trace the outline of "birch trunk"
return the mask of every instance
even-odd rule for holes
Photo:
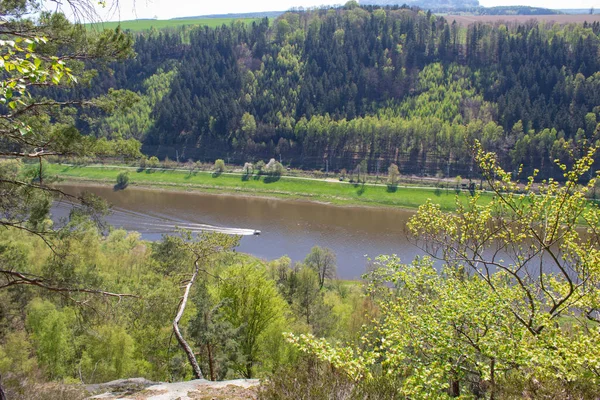
[[[178,324],[185,310],[190,290],[196,280],[199,270],[198,262],[196,260],[194,272],[190,280],[186,286],[184,294],[178,309],[178,312],[173,322],[173,330],[178,342],[186,354],[189,361],[193,368],[194,374],[197,379],[204,379],[203,375],[197,361],[192,349],[183,337],[179,329]]]

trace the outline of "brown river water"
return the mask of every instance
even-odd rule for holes
[[[155,190],[130,187],[125,190],[115,191],[110,187],[79,185],[60,185],[61,189],[73,194],[84,190],[89,191],[107,200],[113,207],[111,215],[105,219],[112,226],[140,232],[145,240],[159,240],[163,234],[172,234],[177,227],[198,231],[218,231],[242,235],[241,243],[237,250],[270,260],[286,255],[294,262],[303,260],[313,246],[318,245],[332,249],[337,256],[338,276],[343,279],[355,279],[365,272],[368,261],[367,257],[374,258],[381,254],[397,254],[403,262],[408,262],[423,252],[408,241],[406,230],[406,222],[414,213],[410,211],[386,208],[344,207],[312,202],[227,195]],[[70,206],[63,203],[54,205],[53,213],[56,218],[66,215]],[[255,230],[261,231],[260,235],[253,235]]]

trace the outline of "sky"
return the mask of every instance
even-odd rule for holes
[[[169,19],[173,18],[216,14],[243,13],[267,11],[285,11],[295,7],[315,7],[323,5],[338,4],[345,2],[340,0],[328,2],[327,0],[252,0],[248,1],[232,0],[119,0],[119,9],[115,12],[114,8],[106,12],[99,8],[103,20],[127,20],[141,18],[148,18]]]
[[[342,4],[346,1],[308,0],[222,0],[218,1],[212,0],[119,0],[119,9],[111,8],[107,10],[99,9],[101,19],[109,21],[128,20],[142,18],[149,18],[168,19],[172,18],[216,14],[241,13],[267,11],[284,11],[294,7],[312,7],[335,4]],[[588,9],[592,6],[600,10],[600,0],[480,0],[480,4],[487,7],[505,5],[524,5],[551,8],[579,8]],[[110,4],[112,0],[106,0]]]

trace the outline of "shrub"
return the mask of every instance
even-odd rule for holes
[[[178,167],[178,163],[177,162],[172,160],[168,157],[166,157],[163,163],[163,165],[165,168],[174,169]]]
[[[389,166],[388,171],[388,185],[391,186],[395,186],[398,184],[399,176],[399,170],[397,165],[393,163]]]
[[[318,360],[314,357],[308,357],[304,356],[292,365],[279,368],[269,379],[262,384],[258,398],[262,400],[279,400],[294,399],[313,400],[346,399],[350,399],[354,388],[354,384],[343,372],[335,370],[327,363]]]
[[[147,166],[150,168],[155,168],[159,167],[160,163],[157,157],[155,156],[151,156],[153,157],[150,157],[147,163]]]
[[[273,176],[280,176],[284,173],[284,168],[281,163],[280,163],[273,158],[269,160],[269,162],[264,168],[264,170],[268,175]]]
[[[195,162],[191,159],[190,158],[186,164],[186,167],[189,171],[190,174],[192,174],[196,168],[196,166]]]
[[[84,166],[90,164],[92,160],[88,157],[75,157],[70,160],[72,164],[79,166]]]
[[[215,161],[214,168],[215,172],[221,173],[224,172],[225,168],[225,164],[223,159],[218,159]]]
[[[263,160],[259,160],[255,165],[255,167],[257,170],[259,175],[262,174],[263,170],[263,169],[265,166],[265,164]]]
[[[129,182],[129,173],[127,172],[120,172],[117,177],[116,184],[115,188],[120,189],[124,189],[128,186]]]

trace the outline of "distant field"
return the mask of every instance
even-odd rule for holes
[[[259,21],[259,18],[203,18],[199,19],[182,19],[160,20],[147,19],[141,20],[133,20],[117,22],[107,22],[91,24],[87,24],[88,28],[97,29],[113,29],[120,25],[123,30],[129,30],[136,32],[147,30],[153,28],[158,29],[169,28],[192,25],[215,27],[223,25],[223,24],[228,25],[234,21],[241,21],[250,24],[254,21]]]
[[[533,20],[550,22],[559,24],[578,23],[588,22],[589,23],[600,21],[600,14],[588,15],[590,14],[582,14],[580,15],[483,15],[479,16],[459,15],[443,15],[446,20],[450,23],[455,20],[458,24],[465,25],[469,25],[474,23],[499,22],[509,22],[522,23]]]
[[[150,169],[140,170],[131,167],[115,166],[88,166],[82,167],[54,164],[50,164],[45,168],[48,173],[67,180],[82,179],[107,184],[114,185],[118,174],[124,171],[129,172],[130,184],[160,188],[187,190],[199,190],[207,192],[229,193],[252,196],[273,197],[324,202],[341,205],[358,205],[396,207],[407,209],[416,209],[430,199],[444,210],[449,211],[456,209],[456,194],[454,190],[445,190],[432,188],[400,187],[391,190],[384,185],[367,185],[351,184],[343,182],[293,178],[284,176],[273,181],[265,177],[253,176],[245,180],[241,174],[227,173],[216,175],[210,172],[196,171],[192,173],[185,170]],[[489,193],[483,193],[480,200],[483,204],[493,198]],[[467,191],[461,191],[459,199],[464,202],[470,198]]]

